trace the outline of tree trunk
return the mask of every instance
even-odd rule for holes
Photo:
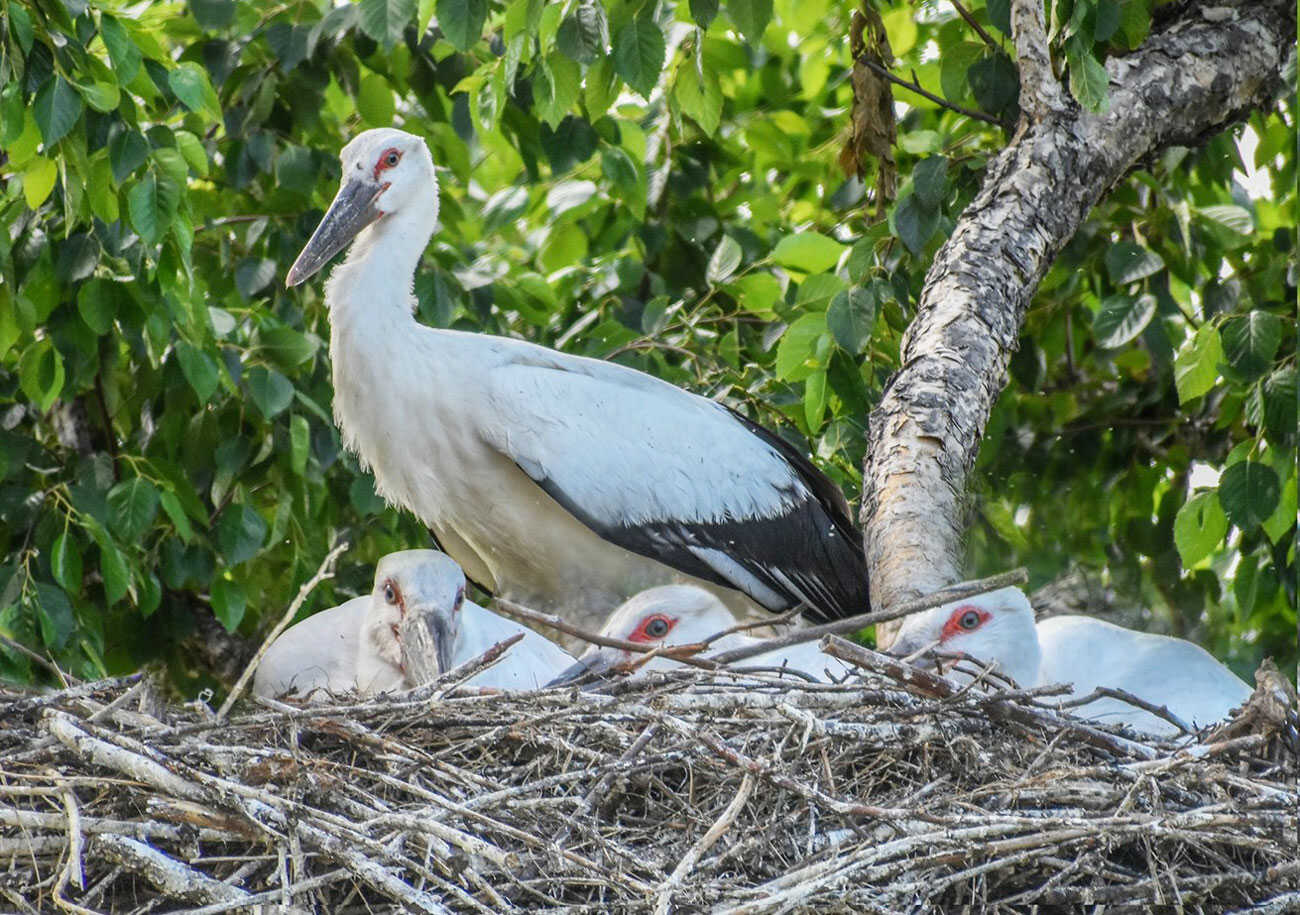
[[[903,339],[900,369],[871,417],[862,514],[874,605],[883,608],[963,578],[960,567],[963,496],[993,404],[1007,381],[1007,369],[1030,299],[1055,257],[1104,194],[1138,164],[1170,146],[1196,144],[1278,98],[1288,57],[1295,54],[1294,7],[1276,0],[1233,6],[1193,6],[1155,32],[1137,52],[1106,61],[1110,82],[1110,109],[1100,116],[1079,109],[1057,85],[1047,60],[1039,0],[1012,0],[1012,21],[1021,70],[1022,123],[1006,149],[990,162],[983,187],[961,217],[928,272],[917,315]],[[883,646],[893,641],[896,624],[878,635]]]

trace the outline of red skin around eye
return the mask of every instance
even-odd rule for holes
[[[971,631],[963,628],[960,624],[961,618],[968,612],[972,611],[976,612],[982,625],[992,617],[990,613],[970,604],[956,607],[943,627],[940,637],[941,642],[946,642],[950,639],[963,633]]]
[[[659,641],[667,635],[656,637],[650,636],[647,632],[647,627],[656,620],[662,620],[668,624],[668,632],[669,634],[678,620],[660,614],[655,614],[643,619],[634,632],[628,637],[628,641],[647,643]]]
[[[386,583],[393,591],[396,598],[396,606],[398,607],[400,616],[404,618],[406,610],[404,598],[400,588],[396,582],[390,579]]]
[[[376,162],[373,172],[374,179],[378,182],[381,172],[391,167],[387,164],[386,160],[389,155],[393,153],[397,153],[400,161],[400,152],[395,148],[389,148],[381,153]]]

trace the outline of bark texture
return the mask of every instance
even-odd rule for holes
[[[1134,166],[1169,146],[1195,144],[1279,97],[1285,61],[1295,50],[1295,10],[1286,3],[1271,0],[1239,6],[1192,7],[1164,26],[1133,54],[1109,59],[1110,107],[1102,116],[1082,111],[1070,101],[1057,111],[1050,90],[1033,94],[1032,118],[1024,118],[1010,145],[990,163],[983,188],[963,214],[929,270],[917,315],[903,340],[901,367],[872,416],[862,511],[874,606],[884,607],[961,579],[962,499],[992,406],[1006,382],[1007,369],[1030,299],[1053,260],[1103,195]],[[1030,24],[1017,38],[1017,47],[1032,48],[1042,23],[1018,10],[1012,24]],[[883,645],[892,642],[896,625],[878,635]]]

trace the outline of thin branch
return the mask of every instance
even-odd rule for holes
[[[1009,572],[944,588],[925,596],[904,602],[888,610],[854,616],[818,626],[796,629],[785,635],[761,641],[714,655],[711,660],[720,664],[727,664],[793,645],[815,640],[824,636],[845,634],[857,631],[868,626],[897,619],[950,602],[1010,586],[1025,584],[1028,579],[1026,569],[1019,568]]]
[[[1065,112],[1068,108],[1063,89],[1053,73],[1045,26],[1042,0],[1010,0],[1010,22],[1019,64],[1020,78],[1020,108],[1030,123],[1037,123],[1051,114]]]
[[[274,641],[289,625],[303,604],[318,584],[334,576],[334,566],[337,559],[348,545],[345,540],[340,540],[330,549],[314,576],[303,584],[281,618],[268,634],[252,660],[247,666],[221,706],[216,715],[218,721],[223,720],[254,674],[258,666]]]
[[[886,80],[924,97],[942,107],[955,112],[1002,128],[1009,131],[1014,129],[1014,125],[1009,124],[987,114],[953,103],[922,88],[913,73],[913,81],[909,82],[893,75],[890,71],[864,56],[858,58],[858,61]]]
[[[983,27],[963,5],[959,0],[950,0],[951,4],[966,22],[983,40],[990,48],[996,51],[1002,51],[1001,46],[993,36],[987,31]]]
[[[1126,691],[1115,688],[1101,686],[1086,695],[1055,703],[1054,707],[1065,708],[1074,708],[1086,705],[1099,698],[1114,698],[1141,709],[1168,722],[1184,733],[1194,733],[1194,729],[1190,727],[1164,705],[1156,705]]]

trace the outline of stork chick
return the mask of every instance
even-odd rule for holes
[[[1090,617],[1073,615],[1051,617],[1035,624],[1032,607],[1020,588],[1010,587],[947,604],[906,618],[890,653],[904,658],[933,645],[941,652],[958,654],[993,664],[1023,687],[1062,683],[1072,686],[1072,696],[1083,696],[1102,686],[1125,691],[1154,705],[1163,705],[1177,717],[1194,726],[1204,726],[1223,719],[1250,696],[1251,688],[1201,647],[1182,639],[1132,630]],[[1071,712],[1095,721],[1124,724],[1154,735],[1177,735],[1174,725],[1123,700],[1101,697]]]
[[[594,628],[626,596],[653,585],[684,580],[710,589],[738,612],[783,612],[801,604],[817,619],[839,618],[869,609],[864,553],[842,494],[791,444],[719,404],[627,367],[553,351],[524,341],[427,327],[414,320],[413,275],[437,221],[439,197],[433,162],[423,139],[397,129],[375,129],[362,132],[342,149],[342,181],[337,196],[285,279],[289,287],[302,283],[350,243],[351,249],[324,286],[330,315],[335,417],[346,445],[373,471],[378,491],[392,504],[409,509],[431,528],[441,548],[485,589]]]
[[[611,614],[599,634],[645,645],[651,648],[698,644],[736,626],[735,616],[716,596],[700,588],[688,585],[670,585],[651,588],[632,597]],[[671,669],[682,666],[680,662],[663,655],[656,655],[638,666],[639,654],[631,650],[591,645],[572,666],[550,684],[555,685],[571,682],[589,674],[601,675],[620,668],[633,670],[634,675],[643,671]],[[811,641],[771,651],[737,663],[738,667],[785,668],[825,681],[831,673],[839,680],[847,671],[841,662],[822,653],[815,642]],[[701,658],[762,641],[734,631],[712,641]]]

